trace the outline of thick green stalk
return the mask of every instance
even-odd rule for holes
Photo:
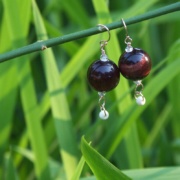
[[[59,37],[46,40],[39,41],[29,45],[0,55],[0,62],[6,61],[13,58],[26,54],[37,51],[41,51],[43,48],[44,47],[50,47],[61,44],[78,39],[86,37],[103,32],[106,30],[101,30],[97,27],[93,27],[93,28],[88,29],[70,34]],[[155,10],[127,19],[123,20],[127,23],[125,24],[128,25],[140,22],[146,20],[156,17],[173,12],[180,10],[180,2],[179,2],[172,4]],[[119,22],[114,22],[106,25],[110,30],[118,28],[123,27],[123,25],[121,21],[117,21]]]

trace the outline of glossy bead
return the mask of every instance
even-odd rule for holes
[[[130,52],[124,52],[121,56],[119,60],[119,61],[118,65],[121,73],[125,78],[133,80],[140,80],[144,78],[150,73],[151,67],[151,60],[149,56],[146,52],[141,49],[136,48],[132,48],[134,49]]]
[[[119,69],[115,63],[113,61],[109,60],[104,60],[106,61],[100,60],[96,60],[98,61],[93,62],[88,69],[87,76],[88,80],[90,84],[96,91],[101,92],[106,92],[111,90],[117,86],[119,82],[120,78],[120,74]]]

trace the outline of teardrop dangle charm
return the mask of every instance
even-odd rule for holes
[[[136,103],[141,106],[145,104],[146,102],[146,100],[142,93],[143,89],[144,88],[141,80],[137,80],[139,81],[134,81],[134,82],[136,85],[134,93],[134,96],[136,100]]]
[[[144,50],[137,48],[133,48],[131,45],[132,40],[128,34],[127,28],[125,23],[123,19],[122,18],[122,22],[126,31],[126,36],[125,41],[124,41],[127,46],[125,49],[125,52],[120,56],[118,64],[121,74],[126,78],[135,81],[136,85],[135,92],[134,97],[135,95],[136,103],[139,105],[144,105],[146,101],[145,97],[142,94],[142,90],[138,91],[137,89],[141,86],[143,90],[143,85],[141,80],[145,78],[150,73],[152,64],[151,65],[151,60],[149,56]]]
[[[99,114],[100,119],[104,120],[108,119],[109,115],[108,111],[105,109],[105,92],[98,92],[99,98],[100,113]],[[103,102],[104,103],[101,102],[102,100]]]
[[[100,44],[101,50],[101,54],[100,59],[97,60],[90,65],[87,72],[87,77],[88,81],[92,88],[99,92],[100,98],[101,99],[99,100],[104,99],[105,93],[113,89],[118,85],[120,78],[120,72],[118,67],[113,61],[109,60],[105,52],[104,48],[107,44],[108,41],[109,41],[110,37],[109,29],[106,26],[102,25],[98,25],[102,28],[105,28],[108,32],[109,33],[109,37],[108,40],[105,41],[101,41]],[[109,113],[105,110],[105,104],[104,102],[101,106],[100,104],[100,110],[99,117],[102,119],[106,119],[109,117]]]

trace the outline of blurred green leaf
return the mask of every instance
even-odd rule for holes
[[[179,176],[180,167],[163,167],[161,168],[151,168],[136,170],[131,170],[123,171],[125,174],[133,178],[133,180],[163,180],[161,179],[166,180],[176,180],[180,177]]]
[[[59,146],[61,146],[60,150],[64,165],[65,171],[66,171],[66,175],[68,179],[72,176],[75,170],[77,163],[77,147],[72,126],[71,116],[66,98],[65,92],[59,77],[59,74],[57,66],[54,55],[51,49],[46,49],[42,54],[44,69],[46,75],[46,79],[48,87],[48,89],[50,97],[50,101],[56,132]],[[46,30],[44,26],[42,18],[36,3],[34,0],[32,2],[33,7],[34,19],[36,30],[38,35],[42,35],[43,33],[43,39],[47,39],[47,35]]]
[[[72,178],[70,179],[73,180],[79,180],[80,178],[81,173],[85,162],[84,156],[83,158],[82,156],[79,162],[75,172]]]
[[[4,179],[9,180],[19,180],[17,173],[17,171],[14,166],[13,161],[11,157],[10,153],[7,153],[5,156],[5,166],[6,172],[5,170],[4,174],[5,172]]]
[[[180,125],[179,120],[180,115],[179,106],[179,98],[176,97],[180,94],[180,80],[179,82],[180,77],[180,73],[171,81],[170,82],[168,86],[168,91],[170,103],[171,103],[173,107],[173,111],[171,113],[172,117],[172,121],[173,133],[174,137],[180,137],[180,133],[179,126]],[[180,46],[180,38],[171,48],[170,54],[168,60],[168,65],[169,65],[178,57],[180,57],[180,50],[179,52]]]
[[[159,118],[157,118],[157,120],[152,129],[148,134],[146,141],[144,146],[146,147],[150,147],[149,148],[153,146],[153,145],[157,140],[157,139],[160,134],[160,132],[163,128],[164,130],[165,123],[168,123],[165,121],[167,121],[171,111],[172,111],[172,106],[169,104],[167,104],[159,116]]]
[[[18,60],[14,64],[17,68],[18,76],[17,80],[20,86],[20,91],[23,109],[28,129],[29,136],[34,155],[35,155],[35,160],[34,162],[36,171],[38,178],[42,179],[49,176],[48,165],[48,160],[46,148],[41,125],[40,119],[38,116],[37,102],[33,80],[32,76],[29,62],[27,61],[27,57],[18,57]],[[9,1],[3,1],[4,5],[7,9],[6,19],[8,26],[13,47],[18,48],[16,47],[26,44],[26,37],[29,29],[31,12],[30,10],[31,6],[31,1],[29,0],[25,2],[20,0],[13,1],[13,3]],[[17,10],[23,13],[23,16],[16,13]],[[23,7],[26,6],[26,9]],[[10,17],[14,17],[13,19]],[[24,24],[24,26],[21,25]]]
[[[134,180],[176,180],[180,177],[179,176],[180,167],[164,167],[160,168],[149,168],[137,170],[130,170],[122,171],[122,172],[130,177]],[[81,180],[96,180],[96,178],[92,176],[93,177],[87,177],[79,179]]]
[[[91,57],[99,50],[97,48],[93,48],[100,42],[99,37],[95,36],[92,37],[88,38],[84,44],[83,44],[81,48],[72,58],[63,70],[61,76],[63,82],[63,86],[66,87],[77,74],[82,68],[83,66],[87,61]],[[73,68],[73,72],[72,70]]]
[[[82,153],[85,159],[85,160],[95,175],[98,180],[111,180],[109,179],[118,180],[126,180],[130,179],[129,177],[124,174],[118,169],[109,162],[102,156],[89,145],[84,138],[83,136],[81,142],[81,147]]]
[[[86,11],[84,9],[82,5],[83,4],[79,2],[81,1],[67,0],[62,0],[61,3],[64,8],[72,20],[73,20],[79,25],[86,27],[90,26],[90,24],[88,20],[88,16]]]

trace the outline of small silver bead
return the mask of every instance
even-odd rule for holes
[[[140,96],[136,98],[136,102],[137,104],[142,106],[143,105],[146,103],[146,100],[144,96]]]
[[[104,120],[108,119],[109,115],[108,111],[104,110],[101,110],[99,114],[99,117],[103,120]]]

